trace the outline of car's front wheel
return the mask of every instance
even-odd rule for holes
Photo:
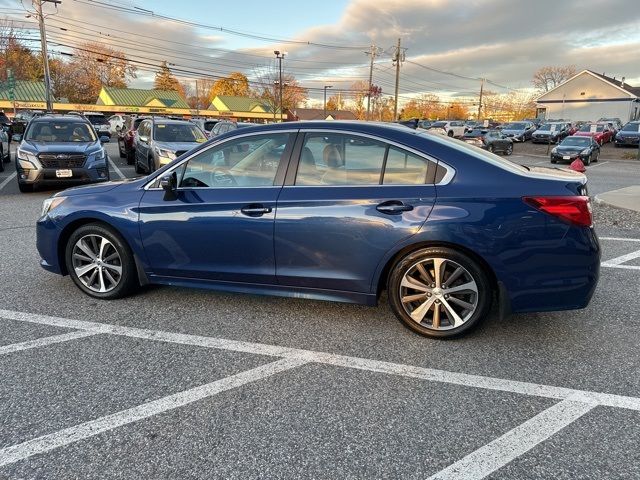
[[[471,329],[487,316],[491,305],[492,293],[491,284],[487,274],[479,264],[467,255],[453,249],[442,247],[433,247],[418,250],[407,255],[396,264],[391,272],[388,284],[389,301],[396,316],[405,326],[418,333],[426,336],[444,338],[456,336]]]
[[[86,224],[79,228],[70,236],[65,249],[65,259],[67,270],[76,285],[84,292],[92,297],[109,300],[125,296],[135,289],[138,283],[136,270],[132,252],[121,236],[111,229],[101,224]]]
[[[513,151],[513,144],[509,144],[505,150],[505,155],[508,156],[512,155]]]

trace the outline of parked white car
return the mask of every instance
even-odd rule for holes
[[[465,123],[462,121],[437,121],[432,124],[428,129],[430,131],[457,138],[464,136],[465,132]]]
[[[126,116],[117,114],[108,118],[108,121],[110,125],[110,130],[112,134],[114,134],[118,131],[124,127],[126,120]]]

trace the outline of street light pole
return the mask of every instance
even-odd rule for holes
[[[324,88],[324,104],[323,102],[324,108],[324,118],[326,121],[327,113],[327,99],[326,97],[327,93],[327,89],[333,87],[330,85],[325,85]]]
[[[282,122],[283,106],[283,93],[282,70],[282,62],[287,52],[281,52],[275,49],[274,53],[279,62],[279,99],[280,115],[280,119]]]
[[[52,3],[57,4],[62,3],[58,0],[35,0],[35,5],[37,9],[37,13],[39,25],[41,44],[41,50],[43,59],[46,106],[47,111],[53,111],[53,104],[51,96],[51,82],[49,64],[47,49],[47,44],[46,33],[42,5],[45,1],[49,1]]]

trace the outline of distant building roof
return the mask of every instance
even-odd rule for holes
[[[213,100],[209,109],[210,110],[240,112],[247,112],[264,113],[273,112],[273,108],[264,100],[259,98],[246,97],[242,96],[234,96],[218,95]]]
[[[602,79],[609,82],[636,96],[640,97],[640,87],[633,87],[625,83],[622,83],[622,78],[618,79],[607,76],[603,74],[599,74],[591,70],[588,70],[589,72]]]
[[[326,116],[325,114],[325,110],[321,108],[298,108],[291,111],[297,120],[323,120],[327,119],[342,120],[356,120],[357,118],[353,112],[345,110],[326,110]]]
[[[46,102],[46,91],[44,82],[18,80],[15,82],[14,91],[14,100],[25,102]],[[10,100],[9,89],[7,83],[5,82],[0,85],[0,100]]]
[[[172,91],[149,89],[116,88],[114,87],[103,87],[97,102],[98,105],[110,105],[133,106],[144,107],[142,106],[173,108],[182,109],[188,109],[190,108],[185,99],[180,96],[178,92]]]

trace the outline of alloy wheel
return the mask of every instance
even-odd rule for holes
[[[92,291],[100,293],[106,293],[115,289],[119,284],[122,278],[122,260],[120,255],[113,243],[103,236],[95,234],[90,234],[82,237],[75,243],[72,253],[72,264],[77,277],[83,285]]]
[[[419,261],[409,268],[404,275],[400,284],[400,300],[405,311],[413,321],[423,327],[435,330],[449,330],[460,327],[470,319],[478,307],[479,294],[476,281],[467,269],[458,263],[447,258],[427,258]]]

